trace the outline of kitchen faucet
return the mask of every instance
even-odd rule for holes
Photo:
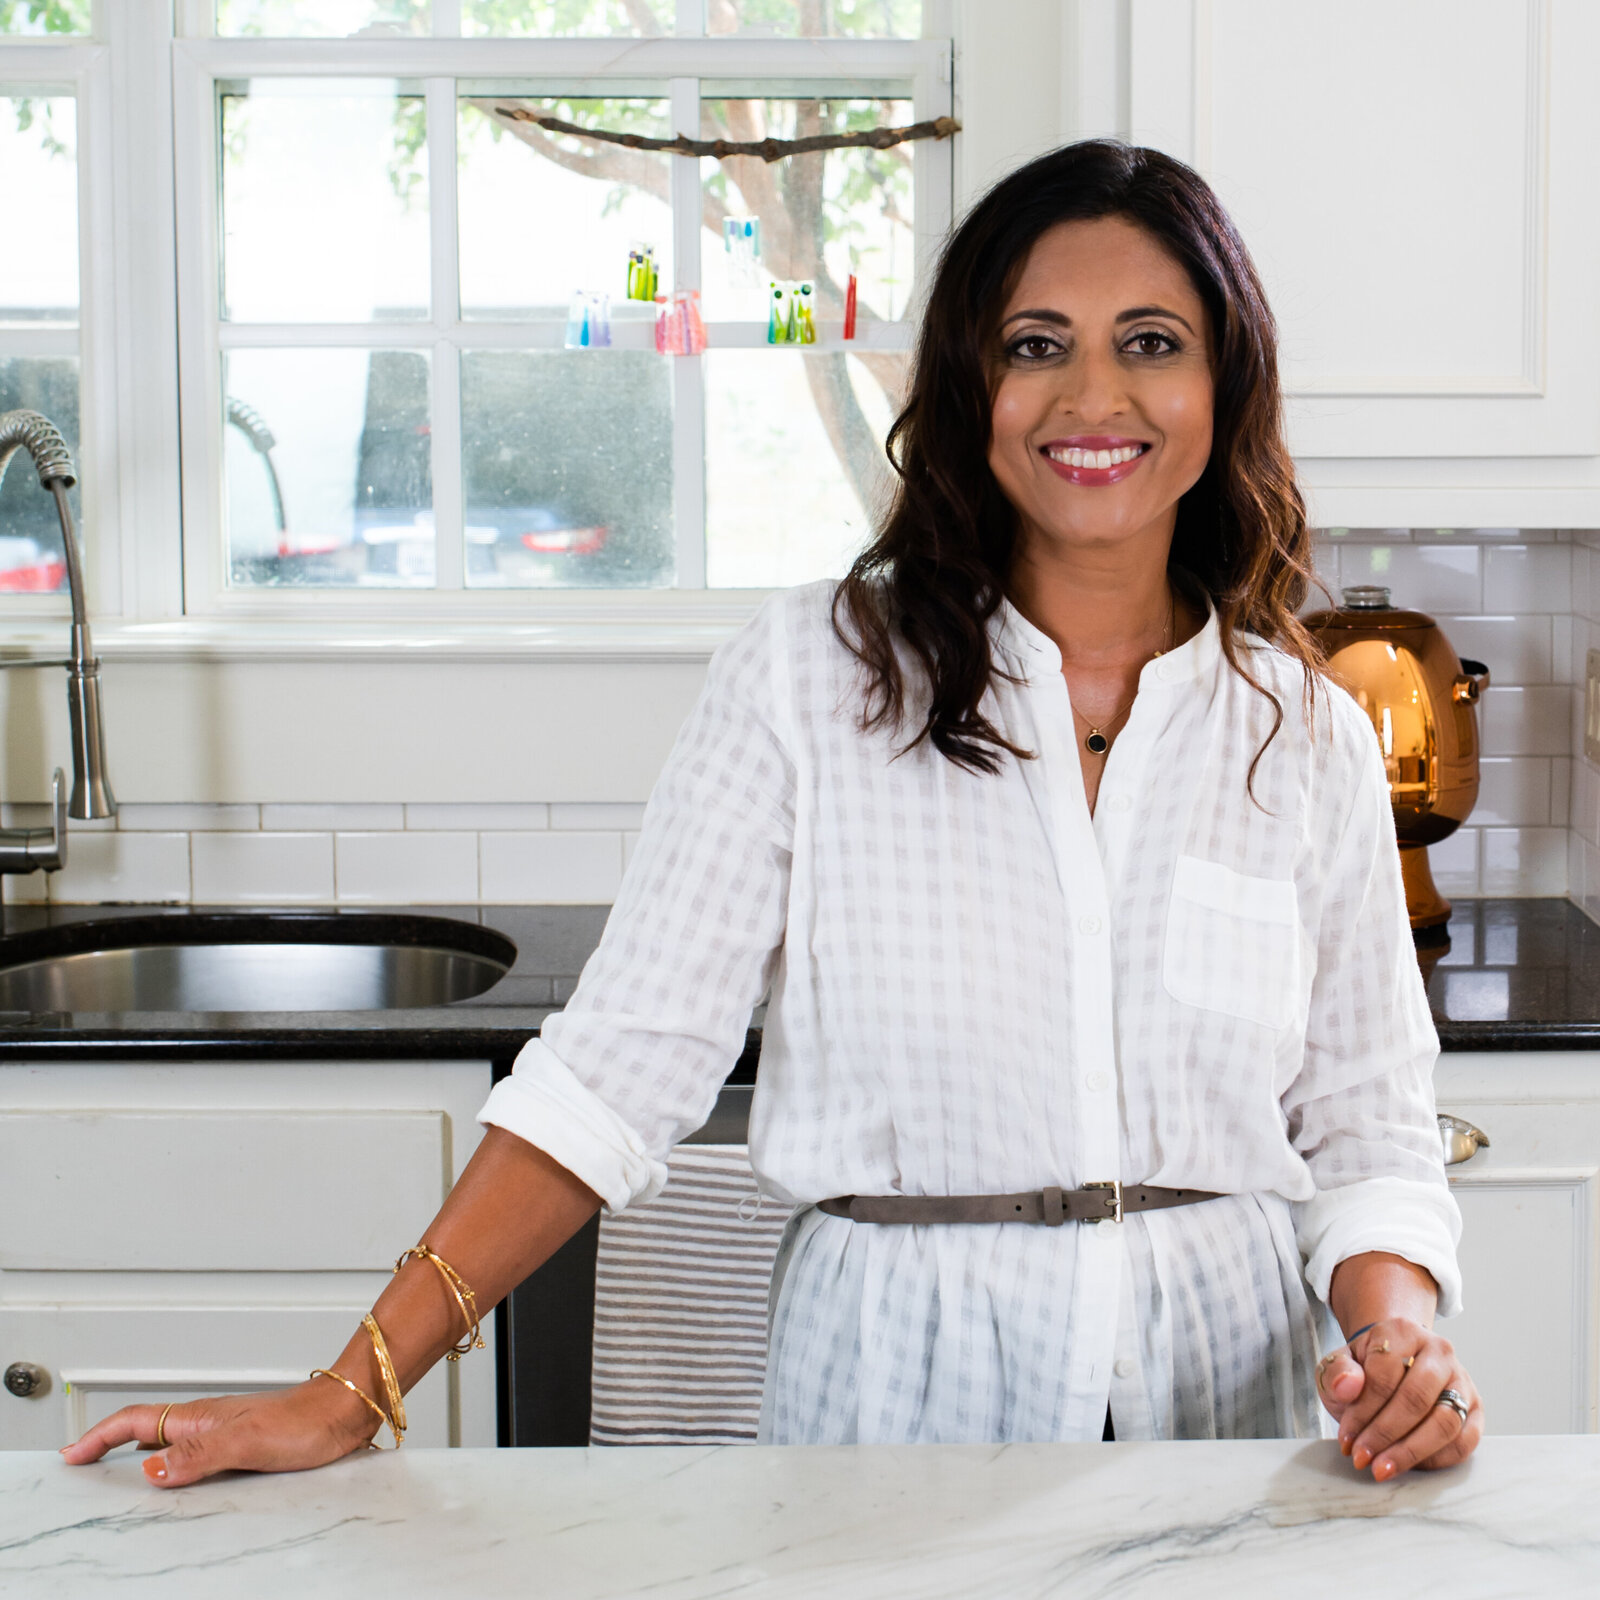
[[[74,779],[69,803],[64,803],[64,777],[58,767],[52,778],[52,826],[33,829],[0,829],[0,874],[58,870],[66,861],[67,818],[102,819],[116,815],[117,805],[106,776],[98,657],[94,656],[84,597],[82,570],[67,493],[76,481],[72,458],[58,429],[45,416],[26,409],[0,414],[0,482],[12,457],[20,447],[28,450],[43,488],[53,496],[60,522],[71,609],[70,657],[64,659],[0,661],[0,668],[66,666]]]

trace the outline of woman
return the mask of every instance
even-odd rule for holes
[[[1444,1182],[1429,1080],[1437,1047],[1408,933],[1384,774],[1369,725],[1351,700],[1319,681],[1314,646],[1293,615],[1308,591],[1308,534],[1280,430],[1273,323],[1243,245],[1204,182],[1162,154],[1095,141],[1057,151],[1006,178],[949,241],[929,298],[910,401],[894,432],[900,488],[880,535],[845,580],[776,594],[723,650],[656,786],[619,900],[574,997],[489,1098],[486,1137],[426,1237],[486,1304],[499,1300],[604,1203],[614,1210],[658,1192],[668,1149],[706,1119],[756,1003],[771,990],[749,1148],[765,1191],[800,1205],[778,1255],[761,1437],[774,1443],[980,1440],[1316,1435],[1321,1400],[1355,1464],[1379,1477],[1463,1460],[1483,1428],[1476,1390],[1431,1321],[1458,1303],[1457,1213]],[[172,1441],[145,1469],[170,1486],[228,1467],[295,1469],[335,1459],[372,1438],[385,1392],[376,1333],[361,1331],[327,1378],[276,1394],[122,1410],[66,1452],[82,1462],[125,1440]],[[444,1270],[412,1259],[373,1308],[403,1390],[458,1338],[464,1308]],[[1348,1341],[1318,1361],[1319,1301]]]

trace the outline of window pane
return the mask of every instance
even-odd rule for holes
[[[26,450],[14,454],[0,486],[0,592],[46,592],[65,588],[65,567],[59,522],[53,496],[43,490]],[[0,358],[0,414],[21,408],[42,413],[56,425],[77,462],[79,446],[78,361],[69,358]],[[69,502],[80,529],[82,516],[79,489],[69,491]]]
[[[78,312],[78,249],[75,103],[70,96],[0,97],[0,215],[12,220],[10,246],[0,251],[0,323],[75,322]]]
[[[429,252],[425,100],[389,81],[274,80],[224,88],[219,99],[223,147],[224,315],[237,320],[321,322],[417,319],[429,314]]]
[[[674,33],[675,0],[462,0],[462,31],[469,36],[500,36],[533,37],[634,35],[655,37]]]
[[[230,351],[223,372],[229,417],[224,428],[225,491],[230,580],[234,585],[428,587],[435,575],[428,356],[418,351],[266,349]]]
[[[510,123],[495,114],[495,105],[518,105],[580,125],[670,138],[667,100],[638,98],[557,100],[475,95],[461,99],[458,189],[462,315],[467,318],[564,317],[575,289],[610,293],[613,317],[654,318],[649,305],[624,300],[629,249],[637,242],[653,245],[662,290],[671,286],[672,234],[669,187],[671,156],[635,151],[552,134],[530,123]]]
[[[673,510],[671,357],[613,349],[587,352],[463,352],[461,370],[467,584],[473,587],[669,587],[676,574]]]
[[[842,320],[848,277],[858,275],[858,317],[892,319],[904,316],[914,285],[912,146],[902,145],[885,150],[846,149],[795,156],[770,165],[756,156],[701,161],[706,227],[702,269],[706,314],[716,319],[766,317],[766,283],[771,279],[812,279],[816,285],[819,320]],[[702,104],[702,137],[741,140],[796,137],[906,124],[914,120],[911,102],[894,99],[708,99]],[[760,259],[755,271],[742,274],[721,233],[724,218],[753,218],[760,224]]]
[[[88,35],[91,31],[91,0],[0,0],[0,35]]]
[[[218,35],[270,37],[376,35],[428,35],[431,31],[431,11],[429,0],[216,0],[216,26]]]
[[[707,587],[784,587],[842,574],[869,536],[892,479],[882,446],[899,403],[908,357],[898,353],[858,355],[819,351],[722,349],[705,355],[706,403]]]
[[[918,38],[922,32],[922,0],[706,0],[706,27],[708,33],[791,37]]]

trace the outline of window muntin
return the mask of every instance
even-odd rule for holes
[[[416,175],[416,223],[430,234],[425,315],[364,299],[358,321],[301,310],[293,321],[221,316],[220,295],[211,298],[213,365],[184,363],[188,605],[281,616],[290,592],[363,591],[362,612],[410,616],[416,605],[381,599],[383,588],[432,589],[444,615],[494,614],[488,591],[505,592],[513,616],[537,593],[760,587],[841,571],[870,529],[870,504],[888,473],[874,459],[893,413],[913,328],[906,316],[918,261],[927,257],[948,214],[949,145],[906,146],[903,167],[861,171],[857,149],[775,163],[774,180],[815,190],[821,286],[838,282],[838,304],[819,305],[818,348],[767,347],[765,310],[730,304],[718,288],[722,210],[708,204],[707,180],[721,164],[633,150],[627,172],[588,159],[611,148],[565,137],[522,139],[491,108],[514,100],[580,123],[660,134],[715,125],[737,100],[778,134],[808,131],[802,117],[838,126],[921,120],[949,109],[947,45],[758,39],[704,49],[722,72],[695,79],[692,41],[681,37],[635,44],[625,64],[597,40],[477,43],[221,40],[180,48],[180,133],[220,127],[219,94],[248,84],[253,99],[320,72],[325,97],[361,72],[375,93],[403,89],[418,104],[408,146],[393,159],[405,119],[392,117],[365,157],[366,170]],[[406,504],[407,564],[362,561],[351,488],[322,519],[346,554],[308,548],[277,559],[259,457],[225,417],[229,399],[253,401],[219,382],[225,355],[270,350],[425,350],[431,359],[428,432],[431,508]],[[662,289],[701,288],[710,347],[702,357],[657,356],[651,307],[622,297],[627,245],[655,245]],[[195,285],[222,268],[222,150],[214,177],[180,200],[181,281]],[[762,519],[741,523],[730,510],[759,478],[733,443],[746,437],[769,449],[775,427],[789,444],[778,452],[774,547],[765,563],[749,548]],[[610,293],[613,340],[610,350],[564,350],[568,309],[579,288]],[[858,341],[841,343],[843,283],[853,266],[860,281]],[[208,341],[203,300],[186,294],[182,313],[195,353]],[[571,473],[545,442],[583,416]],[[720,350],[746,356],[741,384],[716,374],[711,363]],[[607,504],[585,480],[584,446],[603,465]],[[632,363],[651,378],[616,381],[604,362]],[[744,431],[715,420],[737,391]],[[348,448],[329,471],[347,487],[355,478]],[[742,210],[746,195],[722,173],[721,192]],[[301,518],[285,474],[286,522]],[[254,502],[240,505],[238,489],[254,483]],[[230,518],[238,538],[212,531]]]

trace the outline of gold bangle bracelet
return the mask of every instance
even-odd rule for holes
[[[396,1261],[394,1272],[398,1273],[408,1258],[413,1255],[430,1260],[439,1272],[448,1290],[454,1297],[463,1316],[466,1332],[461,1342],[451,1347],[446,1353],[446,1360],[455,1361],[472,1350],[487,1348],[482,1336],[474,1291],[453,1267],[423,1242],[402,1254]]]
[[[395,1429],[392,1420],[373,1399],[348,1378],[326,1369],[314,1369],[309,1375],[310,1377],[323,1376],[331,1379],[344,1386],[364,1402],[378,1417],[381,1425],[388,1425],[395,1438],[395,1443],[391,1448],[398,1449],[403,1441],[401,1433]],[[382,1449],[374,1439],[367,1442],[370,1449]]]
[[[369,1313],[363,1319],[363,1324],[371,1338],[381,1378],[389,1404],[389,1414],[392,1424],[402,1436],[408,1425],[403,1398],[396,1371],[380,1329],[373,1315]]]

